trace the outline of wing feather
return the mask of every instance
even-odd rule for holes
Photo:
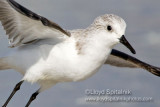
[[[105,63],[105,64],[109,64],[113,66],[122,67],[138,68],[140,68],[144,69],[157,76],[160,76],[160,68],[156,67],[141,61],[140,60],[129,55],[117,50],[113,49],[110,56],[108,58]]]
[[[5,30],[6,30],[6,34],[8,35],[8,39],[10,40],[11,47],[15,47],[23,44],[30,43],[38,39],[52,38],[53,39],[63,40],[65,37],[70,36],[70,33],[63,29],[57,24],[31,11],[22,6],[13,0],[0,0],[0,20]]]

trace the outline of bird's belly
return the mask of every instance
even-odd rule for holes
[[[41,61],[36,64],[35,64],[31,67],[27,71],[24,77],[25,80],[32,83],[40,81],[47,81],[45,80],[56,82],[66,82],[77,81],[84,80],[96,73],[102,65],[101,63],[97,64],[95,62],[95,64],[88,61],[83,63],[79,61],[75,60],[72,61],[68,60],[63,60],[55,58],[55,60],[43,61]]]
[[[96,63],[91,62],[90,60],[86,61],[78,60],[78,58],[75,60],[63,60],[63,63],[62,60],[58,61],[58,60],[53,62],[48,65],[48,69],[44,71],[44,74],[50,76],[50,78],[56,81],[61,82],[77,81],[84,80],[88,78],[97,72],[101,66],[102,66],[104,61],[102,61],[98,63],[94,62]]]

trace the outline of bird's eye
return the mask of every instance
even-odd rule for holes
[[[112,28],[109,24],[107,27],[108,32],[109,31],[113,30],[112,29]]]

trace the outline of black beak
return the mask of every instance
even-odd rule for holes
[[[133,54],[136,54],[136,52],[133,48],[129,43],[123,34],[122,37],[120,39],[120,43],[121,43],[127,47]]]

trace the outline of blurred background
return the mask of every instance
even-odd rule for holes
[[[15,0],[26,7],[31,10],[57,23],[66,29],[82,29],[88,27],[93,21],[96,17],[101,15],[106,14],[112,13],[121,16],[125,20],[127,24],[126,37],[135,49],[137,54],[133,56],[142,60],[150,64],[160,67],[160,0],[37,0]],[[153,75],[149,73],[144,70],[140,69],[119,68],[108,65],[104,65],[100,70],[100,71],[90,78],[84,81],[79,82],[65,83],[60,83],[48,90],[40,94],[30,107],[91,107],[107,107],[105,106],[114,107],[143,107],[141,106],[150,107],[160,107],[160,95],[159,91],[160,87],[160,78]],[[152,97],[154,101],[150,102],[125,102],[87,103],[85,100],[86,97],[85,92],[86,89],[95,89],[99,90],[108,89],[128,89],[132,91],[131,97]],[[22,76],[18,73],[12,70],[6,71],[0,71],[0,106],[5,102],[15,85],[21,80]],[[25,83],[22,86],[20,91],[15,95],[7,107],[24,107],[33,92],[34,92],[40,87],[36,84]],[[2,26],[0,26],[0,56],[2,56],[10,51],[8,47],[8,41]],[[119,44],[115,48],[131,55],[132,55],[127,48]]]

